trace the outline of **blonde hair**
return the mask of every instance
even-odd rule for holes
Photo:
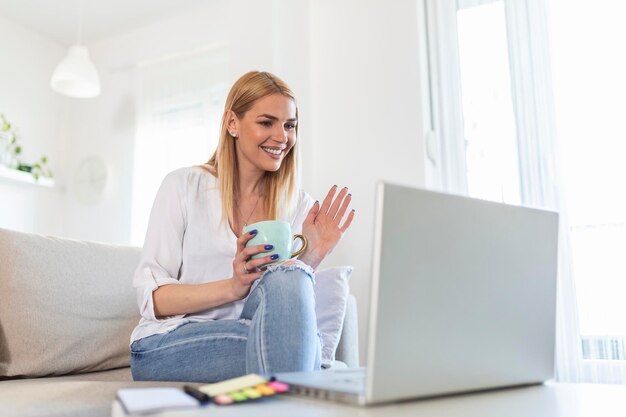
[[[222,220],[234,225],[235,198],[239,192],[239,179],[238,164],[235,146],[236,140],[228,133],[228,121],[231,110],[241,119],[257,100],[273,94],[280,94],[293,100],[296,105],[296,119],[298,115],[297,104],[294,93],[284,81],[269,72],[250,71],[239,78],[232,87],[228,95],[223,116],[221,122],[218,147],[207,163],[214,168],[218,180],[222,201]],[[277,219],[292,212],[297,200],[299,163],[298,150],[298,139],[290,151],[284,158],[279,169],[275,172],[266,171],[263,180],[264,187],[260,203],[267,209],[268,219]],[[295,129],[297,138],[297,124]]]

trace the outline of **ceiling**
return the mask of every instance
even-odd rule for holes
[[[202,3],[211,0],[0,0],[0,16],[63,44],[69,45],[76,43],[81,3],[83,4],[83,26],[82,37],[83,43],[89,43],[107,38],[119,33],[123,33],[198,6]]]

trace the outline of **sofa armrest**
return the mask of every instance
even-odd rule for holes
[[[346,311],[340,340],[335,355],[336,360],[343,362],[350,368],[359,367],[359,352],[358,329],[358,323],[356,299],[353,295],[349,295],[347,299]]]

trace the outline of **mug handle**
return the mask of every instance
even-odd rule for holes
[[[300,239],[302,243],[302,247],[299,250],[294,253],[292,253],[290,258],[294,258],[294,257],[299,255],[300,254],[307,248],[308,242],[305,236],[301,234],[297,234],[293,236],[294,241],[296,239]]]

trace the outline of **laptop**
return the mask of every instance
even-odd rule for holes
[[[383,182],[376,186],[376,208],[366,367],[357,369],[332,369],[315,372],[279,373],[276,378],[291,385],[292,392],[318,398],[362,405],[367,405],[516,386],[539,384],[554,377],[558,215],[554,212],[510,205],[396,185]]]

